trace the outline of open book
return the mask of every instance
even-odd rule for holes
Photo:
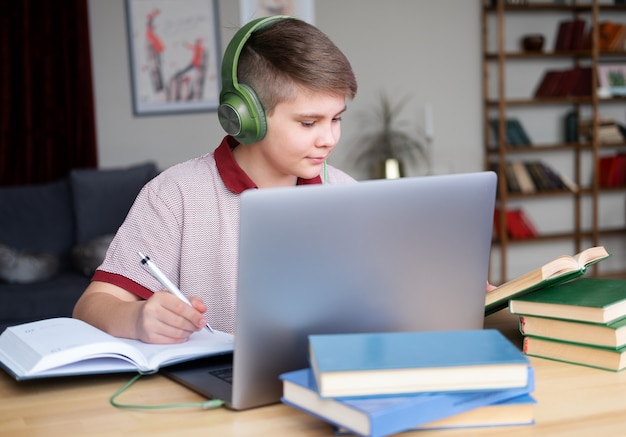
[[[548,286],[563,282],[584,274],[589,266],[598,262],[610,256],[603,246],[596,246],[584,250],[573,256],[564,255],[557,258],[536,269],[503,284],[486,294],[485,315],[488,315],[506,307],[509,300]]]
[[[53,318],[19,325],[7,328],[0,336],[0,365],[4,368],[17,380],[25,379],[98,373],[134,372],[147,373],[155,373],[160,367],[198,358],[232,352],[234,336],[218,331],[212,333],[205,329],[192,334],[188,341],[180,344],[150,344],[135,340],[114,337],[80,320],[71,318]]]

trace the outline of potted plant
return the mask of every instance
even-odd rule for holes
[[[422,158],[428,160],[426,145],[426,140],[410,134],[401,128],[401,121],[397,118],[409,99],[407,95],[394,105],[386,94],[382,94],[379,107],[374,111],[366,114],[364,118],[365,129],[357,144],[355,163],[366,164],[375,178],[396,178],[404,176],[404,161],[416,164]]]

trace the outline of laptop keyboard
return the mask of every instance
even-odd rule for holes
[[[228,383],[232,383],[233,377],[233,367],[230,367],[226,368],[216,369],[209,372],[212,375]]]

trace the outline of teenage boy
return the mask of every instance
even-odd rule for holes
[[[219,112],[222,125],[229,133],[215,151],[176,165],[164,171],[143,188],[110,246],[105,259],[74,308],[74,316],[118,337],[134,338],[151,343],[182,343],[194,332],[209,324],[212,328],[228,332],[234,331],[236,297],[239,212],[239,194],[248,189],[328,183],[355,183],[352,177],[325,163],[340,139],[341,116],[346,109],[346,102],[356,96],[357,84],[349,61],[328,37],[314,26],[290,17],[273,17],[254,21],[243,27],[234,37],[226,51],[222,73],[222,89]],[[141,266],[138,251],[148,255],[191,302],[191,307],[169,292]],[[235,93],[244,92],[253,95],[253,118],[245,114],[238,121],[237,104],[230,104],[232,85]],[[254,123],[252,135],[239,134],[240,125]]]

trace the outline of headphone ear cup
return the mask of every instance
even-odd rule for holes
[[[245,84],[239,84],[239,90],[232,90],[222,96],[222,102],[218,109],[218,116],[220,123],[226,132],[231,135],[239,142],[243,144],[250,144],[261,140],[265,135],[267,128],[265,113],[261,104],[256,94],[253,89]]]
[[[246,139],[250,138],[249,142],[240,141],[244,144],[247,144],[258,141],[264,138],[267,130],[267,124],[265,112],[261,103],[255,91],[251,87],[243,83],[239,84],[241,93],[246,95],[249,109],[249,117],[245,118],[242,117],[242,132],[250,133],[245,135]]]

